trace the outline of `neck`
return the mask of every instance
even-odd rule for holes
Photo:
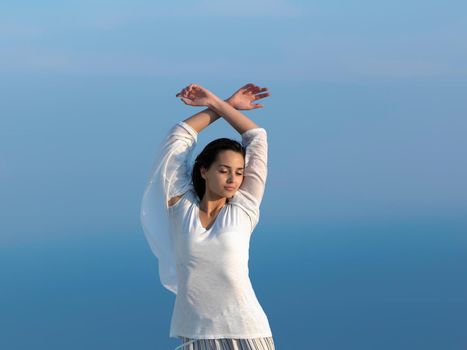
[[[213,213],[217,213],[227,202],[228,204],[228,199],[225,197],[211,198],[210,199],[208,194],[206,193],[203,197],[203,198],[200,202],[199,206],[201,210],[205,212],[209,215]]]

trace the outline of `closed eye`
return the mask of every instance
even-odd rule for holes
[[[222,171],[219,172],[223,173],[227,173],[227,171],[220,170]],[[244,175],[241,173],[237,173],[237,175],[242,176],[240,175]]]

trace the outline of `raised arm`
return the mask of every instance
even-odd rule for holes
[[[237,90],[231,97],[224,101],[208,90],[196,84],[191,84],[179,92],[176,96],[181,98],[184,103],[191,106],[208,106],[209,109],[202,111],[203,115],[196,115],[184,121],[188,123],[196,130],[201,130],[212,122],[211,120],[216,120],[221,116],[241,134],[250,129],[255,128],[259,126],[239,110],[249,110],[257,108],[263,108],[261,103],[252,103],[270,95],[267,91],[267,88],[261,88],[253,84],[249,83]]]
[[[268,152],[267,131],[263,128],[252,128],[242,134],[242,144],[246,149],[246,156],[245,163],[244,178],[239,190],[252,207],[256,209],[259,209],[263,196],[267,177]]]
[[[175,204],[176,200],[188,190],[191,183],[191,169],[189,161],[197,142],[198,133],[188,124],[183,121],[180,121],[172,127],[163,141],[159,151],[159,155],[156,160],[156,163],[159,168],[157,172],[158,176],[155,180],[159,182],[165,198],[164,199],[168,204],[168,206]]]

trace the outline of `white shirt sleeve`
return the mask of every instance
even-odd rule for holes
[[[197,142],[198,133],[187,123],[181,121],[172,127],[165,139],[161,148],[162,156],[159,162],[162,167],[161,174],[166,195],[166,201],[178,195],[184,194],[192,184],[191,170],[192,171],[191,157]]]
[[[159,275],[162,285],[177,295],[177,282],[175,253],[170,230],[168,211],[168,200],[175,196],[183,194],[192,186],[190,157],[195,147],[197,140],[197,132],[185,122],[181,121],[172,127],[158,149],[153,168],[144,192],[141,207],[141,219],[142,227],[151,249],[159,261]]]
[[[250,217],[253,231],[259,220],[260,206],[264,193],[267,176],[268,151],[267,134],[265,128],[254,128],[248,130],[242,134],[242,145],[246,148],[245,167],[243,183],[235,195],[228,202],[242,207]]]

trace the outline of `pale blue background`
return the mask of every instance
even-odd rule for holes
[[[250,274],[257,295],[270,321],[277,349],[356,350],[430,349],[456,350],[467,349],[467,168],[465,155],[467,148],[467,6],[465,2],[403,1],[178,1],[171,4],[152,1],[54,1],[2,1],[0,11],[0,349],[173,349],[180,342],[167,338],[174,296],[159,284],[156,261],[145,240],[139,220],[140,202],[156,149],[163,135],[173,124],[200,110],[177,100],[174,95],[191,82],[201,84],[224,98],[249,81],[271,89],[263,108],[245,113],[268,130],[270,147],[269,176],[259,224],[251,239]],[[240,136],[222,119],[201,133],[197,153],[213,138]]]

